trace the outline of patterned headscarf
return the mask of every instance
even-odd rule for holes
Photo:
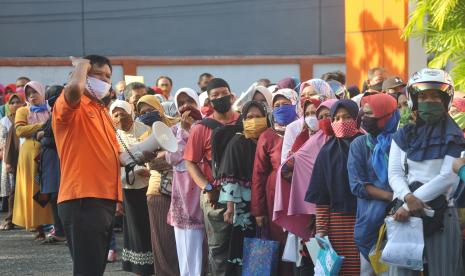
[[[298,101],[298,97],[297,93],[294,90],[286,88],[284,89],[280,89],[274,93],[273,94],[272,99],[272,103],[273,105],[277,96],[282,96],[289,100],[290,100],[292,105],[297,105]]]
[[[336,97],[329,84],[325,81],[321,79],[312,79],[302,83],[300,87],[300,93],[298,94],[302,95],[303,90],[307,87],[309,86],[313,87],[316,92],[320,95],[320,100],[323,101],[329,99],[335,99]]]

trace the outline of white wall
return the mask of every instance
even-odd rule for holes
[[[32,80],[35,80],[43,83],[47,85],[62,84],[67,82],[69,73],[73,68],[70,66],[27,66],[23,67],[5,66],[0,66],[0,84],[6,85],[11,83],[15,83],[16,78],[20,76],[24,76],[28,77]],[[122,66],[117,65],[113,67],[113,73],[112,80],[113,84],[123,79],[123,70]]]
[[[220,77],[226,80],[235,94],[239,95],[249,87],[254,82],[262,78],[268,78],[274,83],[285,77],[290,76],[300,77],[300,68],[299,64],[277,64],[273,65],[267,64],[257,64],[253,65],[211,65],[173,66],[138,66],[137,70],[137,74],[143,76],[147,85],[153,86],[157,77],[161,75],[167,75],[173,79],[173,95],[177,89],[184,87],[189,87],[198,90],[197,82],[199,75],[205,72],[209,72],[216,77]]]
[[[336,63],[332,64],[314,64],[313,69],[313,78],[321,78],[321,76],[325,73],[333,71],[341,71],[344,73],[346,73],[346,65],[343,63],[339,64]]]
[[[137,66],[137,74],[144,76],[145,83],[150,86],[155,85],[155,81],[158,76],[163,75],[169,76],[174,80],[173,95],[177,89],[184,87],[189,87],[198,90],[197,82],[199,75],[205,72],[209,72],[215,76],[223,78],[229,83],[233,92],[239,95],[248,88],[250,84],[261,78],[268,78],[274,83],[287,76],[300,78],[300,68],[299,64],[256,64],[252,65],[193,65]],[[5,66],[0,68],[0,83],[5,85],[10,83],[14,83],[17,77],[21,76],[25,76],[48,85],[58,84],[62,84],[67,81],[69,72],[72,70],[72,66],[29,66],[21,67]],[[338,70],[345,72],[345,64],[315,64],[313,68],[313,78],[320,78],[323,73]],[[119,81],[124,79],[122,66],[116,64],[113,68],[112,83],[115,84]]]
[[[423,68],[427,67],[427,56],[423,47],[421,38],[408,38],[408,75],[410,76],[417,71]],[[409,13],[414,11],[416,5],[414,1],[409,1]]]

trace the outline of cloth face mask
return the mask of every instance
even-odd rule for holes
[[[308,116],[306,117],[305,118],[305,122],[311,131],[315,131],[314,132],[319,130],[319,122],[316,116]]]
[[[243,121],[244,130],[244,134],[247,139],[258,139],[261,133],[262,133],[268,128],[266,116],[261,118],[257,118],[247,119]]]
[[[103,99],[109,92],[111,85],[107,83],[96,78],[90,77],[88,75],[86,83],[86,89],[92,94],[99,100]]]

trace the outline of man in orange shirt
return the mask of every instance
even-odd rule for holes
[[[73,262],[73,269],[74,275],[103,275],[106,264],[106,259],[112,232],[113,220],[115,213],[116,203],[122,201],[122,194],[120,173],[119,148],[116,137],[108,111],[102,101],[109,93],[112,70],[110,62],[106,57],[91,55],[81,59],[73,59],[74,70],[67,85],[55,104],[52,117],[52,122],[57,148],[61,163],[61,180],[58,198],[58,212],[63,224]]]

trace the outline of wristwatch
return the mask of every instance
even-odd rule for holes
[[[207,193],[212,191],[214,188],[212,184],[211,183],[207,183],[203,190],[203,193]]]

